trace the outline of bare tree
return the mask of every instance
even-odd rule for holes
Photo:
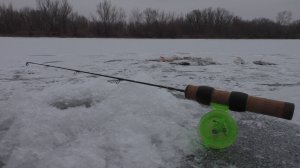
[[[214,24],[216,25],[220,25],[218,24],[222,25],[231,24],[234,18],[234,15],[230,12],[227,10],[223,8],[218,8],[214,10],[215,15],[214,19],[215,18]]]
[[[162,11],[163,12],[159,12],[158,18],[158,22],[165,24],[167,24],[173,21],[174,21],[175,17],[175,13],[170,13],[172,12],[166,13]]]
[[[67,0],[37,0],[37,8],[40,12],[44,21],[44,30],[47,30],[49,34],[50,33],[66,33],[66,27],[68,19],[68,18],[72,12],[72,8],[70,4],[69,4]]]
[[[281,25],[289,25],[291,23],[292,19],[292,12],[290,11],[282,11],[278,13],[276,19],[277,23],[279,23]]]
[[[12,34],[19,30],[21,27],[21,21],[22,21],[19,16],[19,13],[15,11],[11,3],[7,6],[4,4],[0,5],[0,30],[5,33]]]
[[[194,10],[190,12],[186,15],[185,19],[186,17],[186,25],[185,23],[188,32],[195,33],[199,34],[198,33],[203,31],[204,20],[203,16],[202,11],[198,10]]]
[[[66,33],[68,19],[72,12],[72,7],[68,2],[67,0],[62,0],[62,1],[59,8],[59,16],[58,16],[60,20],[62,29],[63,29],[63,33]]]
[[[183,15],[179,16],[173,13],[169,13],[150,8],[143,10],[136,9],[132,11],[129,19],[129,23],[125,22],[126,16],[124,10],[115,6],[108,0],[102,0],[97,7],[97,14],[90,19],[85,18],[77,13],[72,11],[72,7],[67,0],[37,0],[37,9],[28,8],[14,9],[11,4],[0,4],[0,35],[42,36],[46,35],[51,36],[80,36],[89,37],[93,36],[120,37],[137,37],[160,38],[254,38],[300,38],[300,19],[292,21],[292,13],[288,11],[279,12],[275,21],[270,19],[263,18],[259,18],[251,20],[245,20],[222,8],[208,8],[201,10],[195,10]]]
[[[143,13],[144,13],[145,19],[146,24],[147,24],[149,25],[154,23],[158,21],[159,14],[158,10],[149,8],[146,8]]]
[[[129,22],[133,24],[141,24],[143,21],[144,17],[143,12],[140,11],[142,10],[137,9],[133,9],[131,12],[130,19],[129,17]]]
[[[114,5],[112,5],[111,1],[107,0],[103,0],[105,1],[99,3],[97,6],[97,13],[99,17],[99,21],[100,25],[103,25],[104,34],[105,36],[109,36],[111,31],[112,26],[116,25],[117,24],[121,24],[125,22],[125,16],[126,18],[125,10],[121,8],[118,8]]]
[[[37,0],[37,9],[40,13],[41,17],[43,21],[42,29],[47,32],[50,36],[53,32],[57,32],[58,31],[55,24],[56,24],[57,20],[58,11],[59,1],[43,0]]]
[[[142,36],[143,32],[142,26],[143,26],[144,19],[144,15],[142,11],[137,8],[138,9],[133,9],[130,14],[129,21],[129,25],[128,23],[127,30],[128,32],[131,36],[138,37]]]
[[[70,24],[68,24],[69,29],[71,29],[72,36],[87,36],[88,30],[88,26],[89,22],[84,16],[80,16],[77,12],[75,12],[70,15]]]

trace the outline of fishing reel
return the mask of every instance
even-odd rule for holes
[[[212,106],[212,110],[204,115],[201,119],[199,123],[198,130],[199,135],[204,145],[209,148],[216,149],[223,149],[228,147],[232,145],[235,141],[237,137],[238,128],[236,122],[230,115],[229,110],[237,112],[243,112],[248,111],[267,115],[290,120],[292,119],[295,107],[293,103],[285,102],[263,98],[248,95],[248,94],[240,92],[229,92],[215,89],[211,87],[207,86],[198,86],[188,85],[185,90],[185,97],[188,99],[194,100],[201,104],[208,105]]]
[[[198,133],[205,147],[215,149],[223,149],[228,147],[232,145],[235,141],[237,136],[238,128],[236,122],[231,116],[229,112],[228,106],[214,103],[211,104],[212,109],[211,111],[202,116],[198,126]]]

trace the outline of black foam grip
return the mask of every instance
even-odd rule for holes
[[[210,105],[211,100],[213,91],[214,91],[214,88],[213,87],[205,86],[199,86],[197,92],[197,101],[202,104],[206,105]]]
[[[233,111],[242,112],[246,111],[247,100],[248,98],[248,94],[247,94],[240,92],[231,92],[228,105],[229,105],[229,109]]]
[[[284,108],[284,113],[282,117],[285,119],[291,120],[293,117],[295,106],[293,103],[287,103],[286,101]]]

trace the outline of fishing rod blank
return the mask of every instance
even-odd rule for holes
[[[198,86],[188,85],[185,90],[171,87],[138,81],[106,75],[95,73],[74,69],[61,67],[50,65],[31,62],[26,62],[26,65],[33,64],[43,66],[50,67],[67,70],[80,73],[84,73],[99,76],[115,79],[122,81],[126,81],[134,83],[156,87],[185,93],[185,98],[196,101],[201,104],[208,105],[212,103],[222,104],[223,105],[227,105],[231,111],[235,111],[240,112],[248,111],[257,113],[276,117],[291,120],[293,116],[295,105],[292,103],[274,100],[252,96],[245,93],[239,92],[230,92],[216,89],[212,87],[206,86]]]
[[[99,76],[105,77],[113,79],[116,79],[120,81],[128,81],[128,82],[140,84],[145,85],[156,87],[162,88],[170,90],[172,90],[180,92],[184,92],[185,90],[175,88],[167,86],[165,86],[149,83],[138,81],[133,80],[124,78],[117,77],[106,75],[101,74],[97,73],[90,72],[79,70],[68,68],[61,67],[50,65],[37,63],[31,62],[26,62],[26,66],[28,66],[30,64],[40,65],[43,66],[56,68],[61,69],[72,71],[78,73],[82,73],[94,75]]]

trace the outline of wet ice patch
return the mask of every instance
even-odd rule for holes
[[[257,61],[253,61],[253,64],[260,65],[278,65],[276,64],[271,62],[261,61],[263,60],[259,60]]]
[[[116,85],[111,84],[107,82],[104,80],[100,80],[96,79],[98,80],[92,80],[88,82],[84,83],[76,84],[69,84],[69,83],[62,86],[57,86],[46,89],[43,94],[44,94],[45,98],[50,105],[56,107],[56,108],[64,110],[69,108],[82,106],[88,108],[97,103],[101,102],[104,98],[108,96],[108,95]]]
[[[188,65],[199,66],[216,65],[221,65],[212,59],[214,58],[208,57],[203,58],[199,57],[190,57],[192,56],[180,57],[175,55],[175,56],[168,57],[162,56],[158,59],[151,59],[146,61],[163,62],[167,62],[174,65],[183,65],[187,66]]]
[[[58,99],[49,101],[49,104],[57,108],[62,110],[67,109],[71,107],[85,106],[87,108],[91,107],[92,103],[96,102],[93,100],[93,96],[91,95],[86,95],[83,97],[78,98],[76,97],[64,97],[65,95],[61,97],[58,97]]]
[[[233,64],[240,65],[244,65],[245,63],[245,61],[240,57],[236,57],[233,62],[235,63]]]

